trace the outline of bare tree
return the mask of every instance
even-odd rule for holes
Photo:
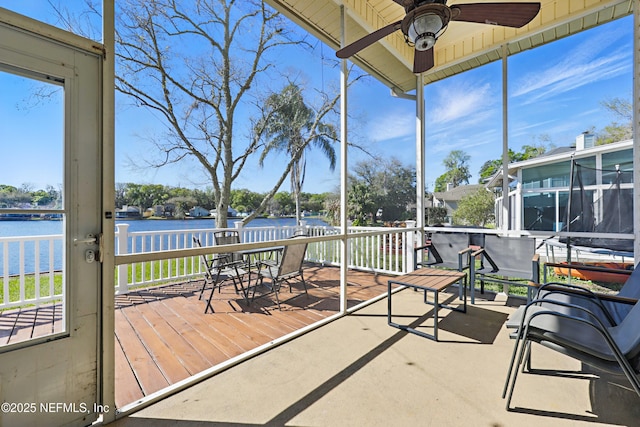
[[[165,0],[122,0],[117,3],[116,89],[134,100],[135,104],[155,112],[165,126],[162,135],[148,138],[155,148],[144,160],[147,166],[160,167],[194,158],[202,167],[212,184],[217,214],[216,227],[226,227],[232,184],[239,176],[249,158],[263,147],[268,126],[277,111],[263,108],[270,95],[278,91],[262,89],[270,86],[269,70],[274,68],[275,61],[270,59],[270,53],[288,45],[306,45],[305,40],[288,30],[285,18],[266,5],[263,0],[201,0],[187,1]],[[312,138],[291,152],[289,162],[254,214],[243,220],[247,222],[264,210],[285,179],[299,162],[307,146],[317,140]],[[322,93],[322,103],[315,112],[318,125],[334,112],[339,97],[338,93],[331,97]],[[78,21],[61,7],[56,8],[59,19],[71,26]],[[88,10],[98,13],[90,0],[85,0]],[[351,84],[364,76],[360,74]]]
[[[166,127],[165,135],[152,141],[162,157],[148,160],[150,164],[157,167],[181,161],[186,158],[195,158],[202,166],[211,180],[217,211],[216,226],[226,228],[232,183],[239,175],[247,160],[260,146],[260,131],[248,138],[240,139],[241,128],[236,129],[238,111],[250,107],[251,101],[259,96],[260,76],[274,65],[268,59],[268,52],[285,45],[299,44],[304,41],[293,39],[282,17],[262,1],[202,0],[191,2],[179,2],[172,0],[125,0],[120,6],[118,25],[117,74],[116,81],[117,89],[136,100],[137,104],[159,112]]]

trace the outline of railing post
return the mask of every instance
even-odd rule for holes
[[[128,252],[128,232],[129,224],[116,224],[117,232],[116,230],[117,244],[117,253],[119,256]],[[118,272],[118,276],[116,292],[117,295],[122,294],[126,294],[128,291],[128,265],[117,265]]]
[[[234,223],[235,230],[236,229],[238,232],[239,237],[240,235],[240,240],[241,242],[245,242],[246,240],[243,235],[243,226],[242,221],[238,221]]]
[[[408,273],[414,271],[415,259],[415,253],[414,249],[416,245],[415,242],[415,231],[413,230],[416,226],[416,221],[409,220],[405,222],[407,228],[404,239],[405,241],[405,255],[404,253],[405,262],[404,271]]]

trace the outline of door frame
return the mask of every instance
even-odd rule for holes
[[[94,415],[107,422],[116,419],[114,388],[114,224],[113,216],[115,191],[114,168],[114,47],[113,0],[104,0],[104,43],[98,43],[4,9],[0,7],[0,26],[31,38],[26,45],[18,43],[10,48],[19,56],[34,47],[32,43],[40,46],[55,45],[73,52],[95,58],[94,76],[96,105],[94,117],[96,125],[90,139],[95,140],[94,153],[97,157],[94,178],[89,186],[73,184],[77,190],[80,186],[84,190],[90,188],[96,196],[90,209],[96,224],[95,234],[105,230],[98,255],[102,265],[98,261],[95,287],[90,290],[95,293],[95,306],[88,311],[95,311],[95,330],[90,333],[95,344],[95,403],[104,409],[103,413]],[[67,323],[69,330],[65,336],[43,344],[38,342],[33,346],[24,346],[4,353],[6,358],[14,359],[15,366],[20,366],[20,354],[26,351],[46,351],[57,342],[62,342],[75,333],[71,318]],[[68,224],[65,231],[68,258],[74,256],[70,241],[79,238],[76,224]],[[29,425],[49,425],[58,418],[44,413],[41,417],[23,421]],[[65,146],[65,196],[71,187],[69,180],[72,157]],[[65,391],[70,387],[66,383],[50,396],[57,402],[65,403]],[[79,292],[77,282],[73,290],[73,277],[69,281],[72,291],[67,297],[67,312],[75,308],[71,302],[74,292]],[[74,268],[68,260],[65,268],[68,274],[73,274]],[[0,395],[5,402],[3,384],[4,380],[0,377]],[[89,418],[95,418],[93,414],[83,421],[73,420],[77,425],[84,425]],[[69,213],[70,205],[65,201],[65,212]],[[71,124],[65,119],[65,128]],[[65,66],[64,60],[57,65]],[[30,66],[19,66],[28,70]]]

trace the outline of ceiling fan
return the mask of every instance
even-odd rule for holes
[[[514,2],[458,4],[447,6],[445,0],[392,0],[396,3],[404,7],[406,14],[402,20],[390,24],[377,30],[341,49],[336,52],[337,58],[347,58],[351,56],[397,30],[401,30],[407,43],[415,47],[413,72],[418,74],[428,70],[434,66],[434,59],[433,48],[438,38],[446,29],[450,21],[461,21],[519,28],[527,24],[536,16],[540,9],[540,2]]]

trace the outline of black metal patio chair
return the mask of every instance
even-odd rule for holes
[[[292,291],[291,281],[295,279],[299,281],[303,284],[305,294],[308,294],[307,288],[303,272],[303,264],[307,247],[307,243],[299,243],[285,246],[277,263],[262,263],[258,271],[258,281],[253,290],[253,296],[255,297],[256,286],[264,285],[264,278],[269,279],[271,283],[269,287],[274,293],[279,310],[281,308],[279,294],[280,289],[283,283],[288,283],[290,292]]]

